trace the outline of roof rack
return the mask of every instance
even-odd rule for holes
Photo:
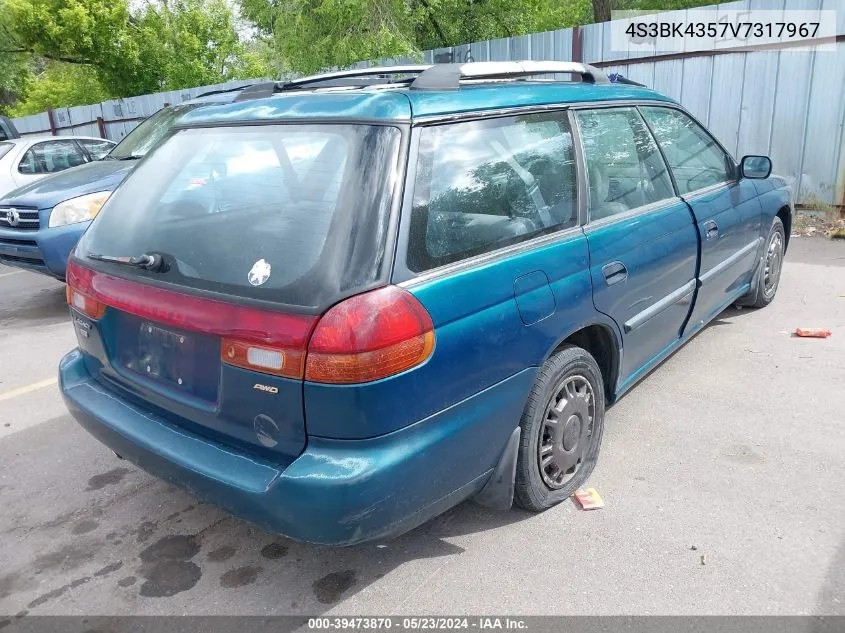
[[[278,82],[263,82],[249,85],[242,89],[239,95],[234,100],[234,102],[238,102],[266,97],[270,96],[277,92]]]
[[[640,87],[646,87],[645,85],[636,81],[629,79],[625,77],[620,73],[610,73],[608,76],[610,82],[620,84],[632,85]]]
[[[354,81],[358,79],[374,78],[385,80],[380,83],[406,83],[412,81],[410,77],[395,81],[395,75],[419,75],[430,68],[430,65],[398,65],[396,66],[380,66],[325,73],[299,78],[283,83],[278,86],[280,90],[293,90],[311,86],[316,87],[323,87],[369,85],[380,82],[368,81]]]
[[[211,96],[244,90],[248,88],[252,88],[255,84],[248,84],[236,87],[220,89],[205,92],[195,96],[191,99],[197,99]]]
[[[430,65],[403,65],[401,66],[390,66],[372,67],[325,73],[299,78],[284,82],[264,82],[251,85],[244,88],[235,100],[237,102],[267,97],[280,92],[291,90],[298,90],[310,88],[345,87],[363,87],[380,83],[410,83],[414,78],[428,69]],[[396,80],[397,75],[413,75],[402,79]]]
[[[318,74],[282,82],[262,82],[231,90],[241,90],[235,102],[263,98],[284,91],[314,88],[345,87],[362,87],[378,84],[409,84],[414,90],[456,90],[462,80],[507,79],[543,74],[570,73],[580,75],[582,82],[607,85],[610,81],[604,72],[588,64],[557,61],[529,61],[455,63],[424,65],[379,66]]]
[[[411,84],[411,89],[420,90],[457,90],[461,80],[497,79],[507,79],[542,74],[570,73],[580,75],[583,83],[606,84],[610,83],[604,72],[588,64],[573,62],[549,61],[509,61],[505,62],[474,62],[468,63],[436,64],[421,73]]]

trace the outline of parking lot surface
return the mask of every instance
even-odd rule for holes
[[[119,459],[80,428],[63,408],[55,380],[57,362],[76,342],[64,302],[63,284],[0,266],[0,617],[25,614],[524,614],[845,614],[845,242],[793,237],[776,301],[764,310],[728,310],[608,411],[601,457],[590,482],[604,497],[606,508],[586,513],[568,501],[542,514],[491,511],[466,503],[396,540],[342,549],[309,546],[267,533],[196,500]],[[828,340],[793,338],[795,327],[825,327],[834,333]]]

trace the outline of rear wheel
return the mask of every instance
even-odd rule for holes
[[[779,284],[785,249],[785,233],[782,221],[779,217],[775,217],[767,239],[766,246],[762,260],[758,266],[755,292],[744,297],[738,304],[761,308],[767,306],[775,297]]]
[[[544,510],[566,499],[587,480],[596,463],[602,438],[605,403],[602,375],[594,358],[584,349],[574,346],[565,346],[546,361],[538,373],[520,423],[522,429],[515,484],[515,501],[522,508],[534,511]]]

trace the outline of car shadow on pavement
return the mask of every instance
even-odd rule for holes
[[[91,443],[80,430],[62,465],[46,466],[37,476],[67,482],[67,489],[48,510],[30,502],[19,485],[10,485],[8,515],[0,521],[0,559],[9,563],[0,572],[0,619],[22,613],[32,615],[98,611],[113,614],[156,613],[318,615],[335,608],[357,612],[394,594],[398,583],[409,597],[438,574],[465,550],[452,539],[496,529],[537,516],[520,510],[492,511],[467,501],[397,538],[346,547],[330,547],[297,542],[254,526],[145,473],[128,462],[91,454]],[[16,451],[6,468],[17,469],[30,462],[40,434],[53,435],[70,420],[64,416],[12,437],[10,448]],[[392,612],[402,612],[402,604],[390,604]],[[382,580],[400,567],[403,572]]]
[[[0,325],[6,326],[18,322],[26,322],[26,325],[49,325],[57,323],[70,321],[65,293],[65,286],[58,281],[48,287],[42,288],[34,292],[28,292],[23,297],[12,294],[7,294],[0,303]]]
[[[706,325],[701,331],[706,331],[709,327],[731,325],[731,320],[735,318],[740,318],[746,315],[754,313],[757,309],[753,308],[743,307],[738,307],[731,305],[720,313],[720,314]]]
[[[828,565],[823,583],[819,591],[815,612],[819,616],[845,616],[845,541],[840,541],[839,547]],[[815,633],[825,633],[840,629],[835,629],[833,620],[817,621],[811,631]],[[841,625],[841,619],[838,624]]]

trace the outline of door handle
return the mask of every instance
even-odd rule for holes
[[[706,222],[705,222],[703,226],[705,230],[705,240],[711,240],[717,238],[719,234],[717,222],[711,220]]]
[[[614,261],[602,267],[602,272],[608,286],[618,283],[627,279],[628,272],[627,269],[623,263],[619,261]]]

